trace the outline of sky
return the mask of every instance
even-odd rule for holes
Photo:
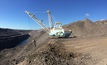
[[[49,10],[50,10],[55,19],[55,21],[62,22],[63,25],[71,23],[79,20],[83,20],[84,18],[88,18],[93,21],[101,20],[106,19],[107,19],[107,0],[0,0],[0,28],[6,28],[17,29],[34,30],[39,29],[42,27],[40,26],[31,19],[25,12],[26,11],[28,11],[34,14],[35,14],[35,16],[39,19],[43,20],[43,22],[47,27],[49,26],[48,21],[48,17],[46,11]]]

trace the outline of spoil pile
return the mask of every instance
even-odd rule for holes
[[[59,43],[58,43],[54,41],[54,42],[47,44],[37,51],[37,54],[34,54],[29,57],[30,62],[31,61],[28,65],[35,65],[33,64],[42,65],[67,65],[73,63],[68,61],[73,61],[70,59],[74,58],[74,53],[72,52],[67,52],[67,50],[65,49],[63,44]]]
[[[44,30],[33,31],[29,33],[30,37],[29,42],[28,40],[28,44],[25,44],[25,45],[9,49],[2,50],[0,53],[0,65],[96,65],[93,62],[94,60],[90,54],[91,54],[90,52],[86,54],[77,52],[78,48],[79,49],[81,50],[82,48],[87,50],[92,51],[93,49],[94,48],[90,46],[96,46],[92,44],[94,43],[90,44],[92,45],[88,44],[84,44],[88,41],[86,40],[85,42],[81,40],[84,39],[85,41],[85,38],[80,39],[82,37],[86,37],[88,38],[90,36],[97,36],[102,37],[106,35],[107,33],[107,25],[105,20],[104,23],[99,23],[102,22],[102,21],[93,22],[88,19],[83,19],[85,20],[78,21],[71,24],[65,25],[64,28],[67,29],[71,29],[74,35],[78,37],[76,39],[70,38],[53,39],[49,39],[49,38],[48,34],[43,31]],[[37,42],[37,47],[33,47],[33,45],[31,41],[35,39]],[[72,48],[73,43],[76,48],[76,50]],[[100,48],[101,47],[96,47],[96,49]],[[91,50],[88,49],[92,48],[91,49]],[[80,38],[78,38],[79,36]],[[92,39],[91,41],[93,41]],[[95,38],[96,40],[96,37]],[[85,43],[82,43],[83,42]],[[87,47],[84,47],[85,46]]]
[[[83,55],[79,53],[74,52],[74,51],[72,48],[69,52],[66,48],[65,45],[57,41],[52,41],[48,43],[49,44],[44,45],[36,51],[35,52],[34,54],[31,54],[25,57],[22,57],[16,60],[15,60],[17,65],[87,65],[87,61],[91,59],[91,57],[89,55],[85,56],[87,55]],[[13,65],[15,65],[14,63]]]
[[[106,20],[102,21],[100,21],[93,22],[90,20],[86,18],[86,19],[75,22],[64,26],[65,29],[68,29],[72,30],[73,34],[79,37],[90,36],[97,36],[106,35],[107,33],[107,26],[106,22],[107,22]],[[104,23],[102,24],[101,22],[102,22]]]

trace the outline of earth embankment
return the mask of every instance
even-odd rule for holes
[[[8,48],[12,48],[16,46],[23,41],[29,37],[31,36],[28,34],[28,31],[20,30],[4,29],[1,28],[0,31],[0,50],[2,50]]]

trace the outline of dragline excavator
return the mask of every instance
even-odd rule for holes
[[[71,35],[72,31],[71,30],[67,31],[65,31],[62,27],[62,23],[58,22],[57,22],[54,24],[53,25],[51,13],[49,9],[47,12],[48,13],[49,25],[50,27],[49,28],[47,27],[43,24],[43,20],[39,20],[38,17],[37,19],[35,15],[27,11],[25,11],[31,18],[45,30],[51,37],[55,37],[60,38],[69,37]]]

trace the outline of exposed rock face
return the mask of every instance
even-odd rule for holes
[[[7,48],[12,48],[16,46],[24,40],[28,38],[30,35],[25,33],[25,32],[17,30],[5,29],[1,29],[0,27],[0,50]]]
[[[10,37],[2,37],[0,40],[0,50],[7,48],[12,48],[16,46],[24,40],[28,38],[30,36],[27,34],[18,36]]]

